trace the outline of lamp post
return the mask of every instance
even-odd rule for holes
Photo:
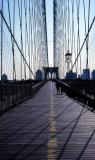
[[[68,49],[66,55],[65,53],[65,58],[67,65],[67,72],[71,71],[70,70],[70,64],[72,59],[72,55],[69,51]]]

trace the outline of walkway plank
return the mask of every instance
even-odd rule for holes
[[[0,121],[0,160],[45,160],[49,159],[56,160],[54,159],[71,160],[95,160],[95,113],[93,113],[86,108],[85,108],[80,104],[66,96],[66,94],[60,95],[56,95],[56,89],[54,83],[49,82],[44,85],[36,95],[31,99],[15,108],[13,111],[5,113]]]

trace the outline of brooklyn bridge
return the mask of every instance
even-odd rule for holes
[[[76,160],[95,160],[95,80],[95,0],[0,0],[0,160]]]

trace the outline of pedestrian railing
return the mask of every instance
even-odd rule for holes
[[[45,82],[45,81],[28,80],[25,81],[23,80],[21,81],[3,81],[1,82],[0,80],[0,112],[1,114],[6,111],[9,110],[15,106],[18,105],[24,101],[25,101],[34,96],[34,95]]]
[[[90,106],[94,111],[95,109],[95,80],[62,80],[64,81],[60,80],[58,80],[56,81],[60,84],[61,90],[61,92],[65,92],[67,95],[80,101],[86,105]]]

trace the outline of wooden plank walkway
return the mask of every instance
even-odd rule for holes
[[[69,98],[63,92],[63,95],[56,95],[55,85],[49,82],[43,86],[37,94],[33,98],[22,104],[17,107],[12,111],[5,113],[0,121],[0,160],[54,160],[58,159],[67,160],[95,160],[95,113],[93,113],[86,108],[85,108],[80,104]]]

